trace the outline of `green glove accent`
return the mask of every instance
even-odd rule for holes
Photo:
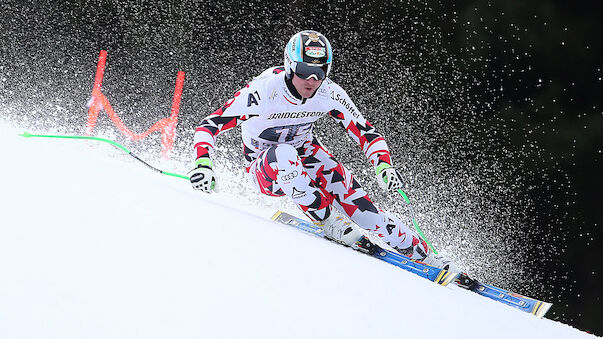
[[[390,164],[383,162],[376,167],[375,171],[377,175],[379,175],[381,171],[382,171],[387,168],[391,168],[392,166]]]
[[[201,165],[201,166],[205,166],[213,169],[213,163],[211,159],[206,157],[202,157],[198,159],[197,159],[195,163],[196,166]]]

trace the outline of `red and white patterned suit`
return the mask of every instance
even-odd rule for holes
[[[373,232],[399,251],[416,259],[423,259],[428,251],[427,244],[396,217],[390,213],[378,210],[349,171],[326,150],[313,135],[313,123],[327,114],[337,121],[358,144],[372,165],[376,167],[383,162],[391,165],[390,152],[384,139],[362,115],[344,90],[330,79],[326,78],[311,98],[301,98],[290,81],[286,79],[282,67],[275,67],[265,71],[237,93],[226,104],[203,120],[195,133],[195,146],[197,158],[211,157],[216,137],[228,129],[241,125],[245,159],[247,163],[247,172],[258,190],[264,194],[275,196],[287,195],[314,221],[326,219],[334,206],[361,227]]]

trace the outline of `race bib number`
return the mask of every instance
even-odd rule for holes
[[[260,133],[259,137],[267,141],[278,143],[292,142],[296,137],[306,135],[311,128],[312,124],[308,123],[306,124],[291,125],[272,127],[267,129]]]

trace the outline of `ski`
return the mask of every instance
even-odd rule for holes
[[[459,274],[427,265],[423,263],[411,260],[407,257],[396,252],[385,249],[375,244],[365,237],[362,238],[355,249],[363,253],[367,254],[427,279],[440,285],[445,286],[454,281],[457,286],[497,301],[520,310],[534,315],[542,319],[553,304],[546,302],[524,296],[492,285],[486,284],[471,278],[464,273]],[[324,235],[322,229],[310,221],[299,218],[282,211],[278,211],[270,218],[279,223],[293,227],[308,233],[328,240]]]
[[[443,286],[445,286],[454,281],[458,278],[459,274],[410,260],[407,256],[384,249],[370,241],[367,237],[363,237],[357,244],[355,250],[374,257],[422,277]],[[271,219],[281,224],[288,225],[316,236],[329,240],[325,237],[321,228],[309,221],[301,219],[281,211],[277,211]]]
[[[497,301],[520,310],[534,315],[541,319],[546,314],[552,305],[553,304],[524,296],[495,286],[483,283],[469,277],[464,273],[462,273],[455,282],[459,286],[481,295]]]

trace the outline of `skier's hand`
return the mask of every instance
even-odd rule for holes
[[[207,193],[211,193],[215,189],[216,183],[216,179],[215,174],[211,166],[200,164],[198,164],[197,167],[192,170],[188,173],[192,185],[195,190],[199,190]]]
[[[381,188],[387,191],[395,191],[399,189],[403,188],[403,183],[401,175],[397,172],[395,168],[391,167],[392,166],[388,164],[384,163],[377,167],[376,172],[378,182]]]

